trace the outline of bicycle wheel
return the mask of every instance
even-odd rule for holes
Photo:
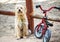
[[[37,25],[34,30],[34,36],[35,34],[36,38],[41,39],[43,35],[42,34],[42,28],[40,26],[38,30],[37,31],[38,26],[39,25]]]

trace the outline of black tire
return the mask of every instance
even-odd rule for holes
[[[38,25],[37,25],[34,30],[34,34],[36,38],[41,39],[43,37],[42,32],[38,32],[42,29],[39,27],[41,29],[37,32]]]

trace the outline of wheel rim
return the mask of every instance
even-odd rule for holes
[[[40,27],[39,31],[37,31],[38,25],[35,29],[35,33],[36,37],[41,37],[42,35],[42,29]]]

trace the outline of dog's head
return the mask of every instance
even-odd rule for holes
[[[26,8],[24,6],[20,5],[16,5],[15,10],[17,13],[26,13]]]

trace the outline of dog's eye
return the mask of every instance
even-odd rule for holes
[[[20,7],[21,9],[23,8],[21,7]]]

